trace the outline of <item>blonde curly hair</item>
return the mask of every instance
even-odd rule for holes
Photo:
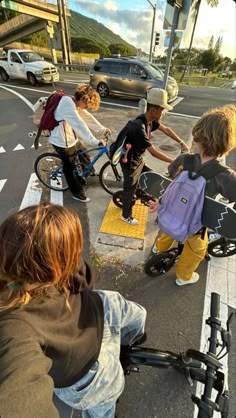
[[[203,114],[201,118],[197,121],[193,127],[192,131],[193,137],[193,141],[200,144],[202,148],[205,155],[210,156],[217,157],[225,155],[231,150],[236,147],[236,105],[226,105],[219,108],[215,108],[210,110]]]
[[[93,111],[99,110],[98,109],[100,105],[100,97],[98,93],[92,87],[85,84],[81,84],[77,86],[77,87],[74,94],[75,100],[78,101],[82,100],[86,105],[87,108],[92,110]]]

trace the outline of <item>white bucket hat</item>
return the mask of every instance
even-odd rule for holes
[[[147,103],[159,106],[163,108],[168,110],[172,110],[173,108],[172,106],[168,105],[167,100],[168,98],[166,90],[156,88],[152,88],[147,91]]]

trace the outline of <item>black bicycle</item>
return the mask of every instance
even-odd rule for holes
[[[132,372],[138,372],[140,366],[148,366],[158,368],[173,368],[185,375],[191,387],[195,381],[204,384],[204,390],[201,399],[192,394],[192,401],[199,407],[198,418],[208,418],[213,417],[214,411],[220,412],[223,418],[227,418],[229,409],[229,396],[228,391],[225,387],[225,377],[220,360],[229,353],[230,350],[232,337],[230,327],[233,316],[233,312],[229,317],[226,325],[226,329],[222,328],[220,317],[220,295],[216,293],[212,293],[211,298],[210,317],[206,320],[206,324],[210,326],[211,330],[209,340],[209,348],[207,353],[203,353],[197,350],[190,349],[183,353],[176,354],[170,351],[163,351],[151,348],[140,346],[142,342],[143,337],[130,346],[121,346],[121,362],[126,376]],[[214,388],[217,392],[216,398],[212,400],[212,391]],[[220,335],[221,343],[219,340]]]
[[[168,272],[177,262],[182,252],[184,246],[182,243],[178,243],[177,247],[172,248],[167,251],[152,255],[145,263],[144,268],[146,274],[152,277],[156,277],[164,274]],[[230,239],[220,236],[220,237],[210,242],[209,242],[205,258],[208,262],[210,260],[211,256],[219,258],[224,257],[228,257],[236,254],[236,239]],[[211,234],[210,232],[207,234]]]

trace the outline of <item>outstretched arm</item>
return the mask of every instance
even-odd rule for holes
[[[10,336],[0,337],[0,356],[1,360],[0,387],[0,415],[4,418],[30,418],[34,417],[41,418],[59,418],[59,414],[52,401],[53,391],[54,386],[51,377],[49,377],[48,372],[51,367],[51,360],[44,355],[38,342],[31,337],[23,336],[19,336],[11,337]]]
[[[162,161],[164,161],[170,163],[173,161],[173,158],[170,157],[163,153],[159,151],[152,145],[151,146],[147,148],[147,149],[153,157],[160,159]]]
[[[170,138],[174,140],[176,142],[181,146],[181,151],[184,151],[189,152],[189,148],[187,144],[177,135],[175,133],[172,129],[167,126],[160,124],[158,129]]]

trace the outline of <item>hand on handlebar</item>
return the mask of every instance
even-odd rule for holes
[[[101,146],[106,146],[106,140],[102,139],[100,139],[98,145]]]

